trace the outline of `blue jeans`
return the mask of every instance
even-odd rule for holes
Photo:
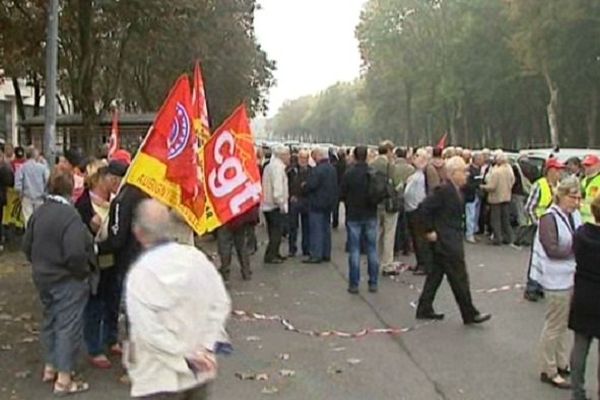
[[[318,260],[331,260],[331,223],[330,225],[331,212],[327,212],[312,210],[309,211],[310,243],[310,258]]]
[[[105,353],[106,349],[111,346],[118,344],[118,321],[122,290],[122,275],[117,267],[113,267],[101,270],[97,294],[90,296],[84,313],[84,338],[89,355],[94,357]]]
[[[302,255],[308,256],[310,251],[309,242],[310,231],[309,230],[309,217],[307,209],[306,211],[306,206],[298,202],[290,202],[288,218],[289,218],[289,255],[296,255],[298,248],[297,244],[298,240],[298,233],[301,227],[301,245]]]
[[[476,196],[474,201],[465,204],[466,222],[466,238],[472,238],[478,231],[479,226],[480,206],[480,198]]]
[[[373,218],[365,221],[346,221],[349,252],[349,287],[358,287],[360,280],[360,262],[361,236],[366,242],[366,250],[368,263],[369,285],[377,285],[378,281],[379,267],[379,263],[377,251],[378,223],[377,219]]]

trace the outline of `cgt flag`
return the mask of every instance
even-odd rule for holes
[[[192,124],[192,105],[189,80],[187,76],[183,76],[178,79],[156,117],[129,170],[126,182],[138,187],[149,195],[177,211],[197,233],[201,233],[205,230],[202,223],[205,206],[205,197],[203,188],[199,185],[199,173],[197,151],[197,143]]]
[[[262,193],[260,174],[257,163],[254,142],[245,106],[241,105],[234,112],[213,134],[203,148],[201,153],[208,207],[204,225],[209,232],[247,211],[255,205],[260,202]]]

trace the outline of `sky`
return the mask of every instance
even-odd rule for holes
[[[317,93],[338,81],[349,81],[358,77],[360,70],[360,56],[354,32],[359,20],[360,12],[367,0],[258,0],[262,8],[256,12],[255,27],[258,40],[270,58],[276,61],[278,67],[274,74],[278,84],[271,89],[269,97],[269,116],[273,116],[285,100],[291,100],[305,95]]]

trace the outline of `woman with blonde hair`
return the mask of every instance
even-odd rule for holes
[[[541,335],[539,349],[540,377],[541,381],[561,389],[569,389],[571,386],[567,379],[569,374],[569,343],[568,330],[569,308],[574,279],[576,262],[573,250],[573,235],[582,223],[579,208],[581,197],[579,181],[573,177],[567,177],[560,182],[555,192],[554,203],[540,219],[534,241],[532,260],[532,278],[538,281],[544,289],[547,302],[547,307],[544,326]]]

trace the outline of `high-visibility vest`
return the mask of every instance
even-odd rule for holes
[[[542,177],[536,181],[536,182],[540,189],[540,195],[537,204],[535,208],[535,213],[538,219],[539,220],[546,212],[552,204],[553,200],[553,191],[546,177]]]
[[[580,212],[582,216],[584,223],[593,222],[595,221],[591,212],[591,204],[597,195],[600,194],[600,173],[592,177],[587,177],[582,180],[582,193],[584,198],[582,203]]]

